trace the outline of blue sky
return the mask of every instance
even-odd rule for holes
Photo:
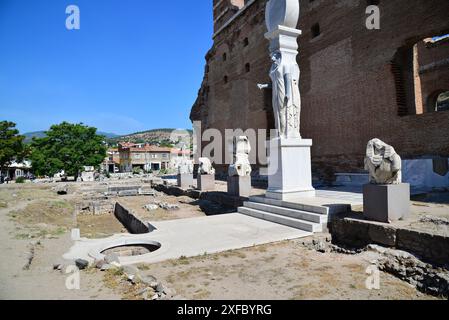
[[[0,0],[0,120],[15,121],[22,133],[48,129],[50,125],[64,121],[80,122],[97,127],[101,131],[123,134],[155,128],[191,128],[188,117],[202,80],[205,62],[204,57],[212,44],[212,0],[187,1],[183,0],[158,1],[148,0]],[[69,31],[65,28],[66,7],[73,4],[80,8],[81,29]]]

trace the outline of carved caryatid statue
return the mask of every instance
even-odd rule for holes
[[[400,157],[396,152],[393,147],[385,143],[379,139],[373,139],[368,142],[365,161],[365,169],[369,171],[370,183],[375,184],[400,184],[402,181],[402,174],[401,170],[402,166]]]
[[[292,64],[284,62],[281,51],[276,51],[271,56],[273,63],[270,73],[270,77],[272,81],[273,103],[273,108],[277,125],[276,127],[279,131],[280,136],[286,138],[300,138],[299,128],[300,124],[300,111],[299,72],[299,67],[296,63]]]
[[[229,166],[228,175],[231,176],[250,176],[252,169],[249,160],[249,155],[251,151],[251,148],[248,137],[244,136],[240,136],[238,137],[234,137],[233,142],[233,151],[234,163]]]
[[[301,32],[295,28],[299,17],[299,4],[298,0],[271,0],[267,3],[266,16],[266,21],[268,32],[266,36],[270,41],[270,55],[272,62],[272,66],[270,71],[271,85],[267,84],[260,84],[257,86],[261,89],[271,88],[273,97],[272,102],[276,128],[281,138],[301,138],[300,129],[301,98],[299,88],[300,70],[296,60],[298,46],[296,38]],[[279,34],[283,34],[282,38]]]

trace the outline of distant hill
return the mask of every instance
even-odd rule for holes
[[[32,132],[21,134],[26,137],[25,138],[24,142],[28,144],[28,143],[32,143],[31,142],[34,137],[38,138],[42,138],[45,137],[45,131],[35,131],[37,132]],[[107,139],[111,139],[117,137],[118,137],[118,135],[113,133],[97,132],[97,134],[105,136]]]
[[[177,129],[165,128],[161,129],[154,129],[146,131],[138,132],[132,134],[126,135],[119,135],[112,133],[98,132],[98,134],[106,137],[106,141],[111,145],[115,145],[120,142],[143,143],[147,143],[155,145],[170,145],[171,143],[170,139],[172,132]],[[33,137],[40,138],[45,137],[45,131],[39,131],[35,132],[31,132],[23,134],[25,137],[25,143],[31,143]],[[187,130],[191,136],[192,134],[192,130]]]
[[[139,132],[127,135],[119,136],[114,137],[107,140],[112,145],[116,144],[120,142],[143,143],[147,143],[155,145],[169,145],[172,132],[177,129],[165,128],[161,129],[154,129],[146,131]],[[187,130],[191,136],[192,134],[192,130]]]

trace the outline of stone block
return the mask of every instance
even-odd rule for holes
[[[231,196],[245,197],[249,197],[251,193],[251,176],[229,176],[228,179],[227,183],[228,189],[228,194],[233,195]]]
[[[181,188],[182,189],[190,189],[193,185],[193,174],[178,174],[177,179],[177,186]]]
[[[269,185],[267,190],[266,197],[269,198],[286,201],[300,197],[315,197],[315,190],[312,186],[311,161],[311,152],[312,140],[304,139],[288,139],[280,138],[269,141],[269,162],[268,175]]]
[[[396,229],[392,227],[390,227],[386,225],[370,224],[369,226],[368,233],[371,240],[376,243],[386,246],[391,247],[395,247],[396,243]]]
[[[215,189],[215,175],[207,175],[198,174],[197,181],[197,189],[199,189],[201,191],[214,191]]]
[[[363,187],[364,215],[367,220],[389,223],[394,221],[407,219],[410,214],[410,185],[405,183],[400,184],[378,185],[372,184],[368,184]]]

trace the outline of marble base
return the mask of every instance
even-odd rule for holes
[[[188,189],[192,187],[193,185],[193,174],[178,174],[177,179],[177,186],[183,189]]]
[[[315,190],[312,186],[311,157],[311,152],[312,140],[308,139],[294,138],[287,139],[277,138],[269,141],[268,187],[266,197],[278,200],[291,200],[296,198],[313,197],[316,195]]]
[[[409,217],[411,208],[410,193],[410,185],[406,183],[400,184],[382,185],[368,184],[363,187],[364,217],[369,220],[387,223],[399,220],[404,220]]]
[[[201,191],[214,191],[215,189],[215,175],[202,175],[198,174],[197,179],[197,189]]]
[[[227,182],[228,190],[228,194],[233,195],[231,196],[245,197],[249,197],[251,194],[251,176],[229,176]]]

